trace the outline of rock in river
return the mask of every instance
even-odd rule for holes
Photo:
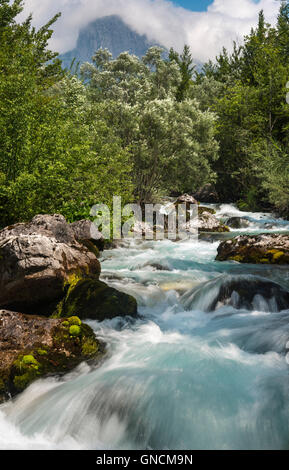
[[[96,255],[98,255],[98,250],[103,252],[105,245],[105,240],[103,236],[97,229],[95,225],[90,221],[85,219],[69,224],[77,241],[83,244],[92,250],[95,250]]]
[[[221,243],[218,249],[218,254],[216,259],[219,261],[223,261],[227,260],[236,261],[243,263],[268,264],[289,264],[289,235],[273,234],[261,234],[252,236],[246,235],[238,236],[230,240],[225,241]]]
[[[32,222],[25,224],[19,224],[3,229],[0,233],[0,308],[32,314],[50,313],[54,306],[63,296],[63,290],[65,285],[70,283],[72,278],[93,277],[98,278],[101,270],[100,265],[95,253],[77,241],[71,228],[62,215],[40,215],[33,218]]]
[[[68,317],[72,315],[76,312],[81,319],[94,319],[100,321],[107,319],[111,319],[118,316],[136,316],[137,312],[137,303],[135,298],[106,285],[105,283],[95,279],[84,279],[70,286],[66,296],[62,302],[59,303],[57,316]]]
[[[19,224],[6,228],[0,232],[0,308],[29,314],[58,315],[61,310],[63,301],[70,295],[77,293],[77,304],[74,311],[70,307],[70,315],[79,315],[83,318],[94,318],[102,319],[120,315],[134,315],[136,311],[136,302],[132,297],[110,288],[105,283],[98,283],[101,267],[97,258],[98,250],[92,241],[90,222],[81,221],[73,225],[68,224],[62,215],[40,215],[33,218],[32,222],[25,224]]]
[[[104,354],[104,345],[97,341],[92,329],[87,325],[83,324],[77,316],[66,319],[48,319],[43,317],[28,315],[2,310],[0,314],[0,401],[23,390],[36,379],[52,374],[64,374],[83,361],[99,358]]]
[[[289,292],[282,286],[265,278],[251,275],[243,276],[222,275],[199,285],[183,295],[182,302],[187,310],[203,310],[209,312],[214,311],[225,305],[229,305],[236,309],[245,309],[251,311],[253,310],[271,312],[278,312],[289,308]]]
[[[219,221],[212,213],[207,211],[203,211],[198,218],[194,218],[186,224],[186,230],[191,231],[198,229],[199,232],[216,232],[221,233],[226,232],[230,232],[230,229]]]
[[[249,227],[250,223],[247,219],[240,217],[231,217],[226,221],[226,225],[234,229],[240,229]]]

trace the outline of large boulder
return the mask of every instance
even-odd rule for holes
[[[206,203],[218,203],[219,201],[219,197],[214,186],[211,184],[206,184],[206,185],[199,189],[194,195],[194,196],[199,202]]]
[[[104,354],[104,345],[98,342],[91,328],[81,322],[79,318],[73,317],[66,319],[48,319],[43,317],[28,315],[2,310],[0,316],[0,401],[22,391],[36,379],[49,375],[66,373],[81,362],[99,358]]]
[[[27,235],[42,235],[48,237],[53,237],[57,242],[62,243],[71,243],[75,242],[75,237],[72,229],[63,216],[59,214],[55,214],[53,215],[37,215],[33,218],[31,222],[27,223],[20,223],[7,227],[0,231],[0,241],[11,237],[15,237]]]
[[[70,229],[72,229],[74,235],[77,241],[87,246],[91,249],[96,248],[96,255],[98,250],[103,251],[105,247],[105,240],[102,234],[98,230],[95,225],[91,221],[84,219],[70,224]]]
[[[289,235],[273,234],[261,234],[259,235],[244,235],[236,237],[230,240],[225,241],[220,244],[218,250],[218,254],[215,260],[222,261],[237,261],[241,263],[273,264],[289,264]]]
[[[58,306],[57,316],[62,317],[69,317],[76,314],[80,319],[93,319],[98,321],[102,321],[106,319],[111,319],[118,316],[130,316],[135,317],[137,313],[137,303],[134,297],[119,291],[96,279],[83,279],[73,285],[71,285],[65,297]]]
[[[98,279],[101,270],[99,262],[96,257],[96,253],[76,240],[73,230],[62,215],[40,215],[33,218],[32,222],[25,224],[18,224],[6,228],[0,231],[0,308],[32,314],[51,314],[55,306],[63,296],[64,287],[70,284],[72,280],[88,277],[94,277]]]
[[[186,229],[189,233],[197,230],[200,232],[216,232],[221,233],[226,232],[230,232],[230,229],[219,221],[212,213],[207,211],[203,211],[197,218],[194,218],[186,224]]]
[[[174,206],[176,207],[180,205],[184,205],[186,206],[186,210],[190,210],[191,209],[191,205],[198,205],[198,201],[192,196],[188,194],[184,194],[180,196],[179,196],[175,202],[174,201]]]

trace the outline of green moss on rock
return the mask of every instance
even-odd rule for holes
[[[69,332],[70,336],[76,337],[80,336],[81,332],[81,328],[80,327],[76,325],[72,325],[71,327],[70,325]]]
[[[82,239],[78,241],[85,246],[88,250],[96,256],[96,258],[99,258],[100,256],[100,252],[98,248],[93,242],[89,240],[84,240]]]
[[[244,263],[257,264],[263,264],[284,265],[289,264],[288,239],[288,235],[280,235],[274,234],[272,235],[264,234],[254,236],[244,235],[221,243],[218,249],[218,253],[216,260],[220,261],[233,260]]]
[[[68,372],[82,360],[89,360],[96,356],[100,351],[100,346],[94,335],[93,331],[89,326],[82,323],[79,318],[75,317],[69,319],[73,324],[68,321],[60,324],[54,329],[53,342],[53,346],[49,347],[32,350],[24,354],[19,355],[12,365],[10,381],[12,382],[13,392],[17,393],[22,391],[38,378],[51,374]],[[7,388],[1,378],[0,381],[0,393],[1,391],[1,382],[3,386],[3,391]]]
[[[76,314],[82,319],[90,318],[101,321],[119,316],[135,316],[137,313],[137,302],[133,297],[119,291],[106,285],[105,283],[95,279],[82,279],[75,285],[71,285],[64,300],[59,304],[56,316],[65,318],[66,317],[71,318]]]
[[[242,262],[243,260],[243,256],[239,255],[234,255],[236,256],[232,256],[227,259],[231,261]]]
[[[82,323],[79,317],[75,316],[69,317],[67,321],[69,325],[73,326],[77,325],[75,326],[81,326]],[[63,323],[65,323],[64,321]]]
[[[13,365],[13,382],[14,386],[17,391],[22,391],[31,383],[42,374],[42,366],[35,358],[33,353],[25,355],[20,355],[16,360]]]
[[[215,215],[217,211],[212,208],[205,207],[201,206],[199,206],[198,209],[198,214],[201,215],[205,212],[209,212],[210,214]]]
[[[86,357],[90,357],[95,355],[98,351],[99,347],[97,343],[92,339],[91,338],[87,338],[84,342],[83,340],[82,349],[82,354]]]
[[[38,361],[35,359],[33,355],[25,355],[27,356],[23,356],[22,361],[24,365],[29,365],[38,367],[39,365]]]

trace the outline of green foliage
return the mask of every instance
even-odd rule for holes
[[[164,51],[158,47],[149,48],[142,60],[126,52],[114,59],[108,50],[98,49],[91,62],[81,67],[82,80],[74,74],[79,68],[72,63],[70,71],[63,70],[56,54],[47,49],[58,14],[39,30],[32,27],[31,16],[20,25],[15,19],[22,10],[22,0],[0,0],[0,226],[29,219],[37,213],[61,213],[70,221],[89,217],[91,207],[98,203],[112,204],[112,195],[122,196],[122,202],[156,202],[159,196],[173,192],[194,192],[207,182],[215,182],[221,199],[239,202],[239,206],[247,210],[270,204],[283,213],[289,214],[288,175],[288,154],[289,106],[285,100],[289,75],[289,1],[282,1],[276,27],[267,24],[263,12],[260,12],[258,24],[244,40],[242,47],[234,43],[231,54],[224,48],[214,62],[210,61],[204,65],[202,73],[196,73],[189,47],[185,46],[181,54],[171,49],[168,57],[164,57]]]
[[[289,34],[289,8],[287,1],[282,3],[276,28],[266,23],[263,11],[260,12],[257,28],[244,38],[244,45],[238,48],[235,44],[231,55],[225,49],[217,59],[216,64],[208,63],[204,68],[203,74],[199,76],[192,93],[200,101],[204,110],[208,106],[218,114],[217,129],[217,137],[220,147],[220,157],[213,166],[218,176],[217,187],[222,199],[234,201],[241,200],[243,208],[255,209],[269,202],[279,209],[284,210],[286,196],[277,195],[277,188],[273,189],[273,179],[279,175],[282,182],[288,170],[285,154],[282,158],[276,156],[276,146],[283,151],[287,144],[289,120],[289,107],[285,100],[287,91],[286,86],[289,76],[288,54]],[[284,180],[282,187],[286,188]]]
[[[187,46],[181,56],[171,51],[170,60],[163,60],[161,48],[151,47],[142,59],[123,53],[114,61],[107,50],[99,50],[93,58],[93,64],[85,64],[82,68],[83,77],[89,82],[89,91],[91,99],[97,107],[102,106],[103,112],[102,116],[110,127],[114,128],[124,147],[129,150],[133,167],[132,175],[136,199],[141,202],[154,202],[158,194],[173,191],[195,191],[203,184],[214,179],[214,173],[211,169],[211,164],[217,157],[218,146],[214,137],[215,129],[215,117],[213,113],[201,110],[197,101],[185,96],[188,88],[191,84],[193,69],[191,57]]]
[[[22,24],[17,24],[14,17],[22,10],[22,2],[16,1],[11,5],[5,1],[0,3],[0,69],[1,73],[0,88],[0,225],[5,225],[20,220],[25,221],[37,213],[62,213],[71,221],[89,216],[91,206],[99,202],[110,203],[114,194],[123,196],[125,202],[131,201],[132,187],[130,175],[131,169],[128,152],[123,148],[118,138],[99,115],[97,108],[91,105],[88,99],[86,88],[78,78],[63,72],[60,62],[47,48],[47,43],[52,34],[51,27],[57,16],[37,32],[32,26],[30,17]]]
[[[178,86],[176,94],[176,99],[180,102],[184,100],[188,95],[190,89],[192,85],[192,80],[195,73],[195,69],[196,67],[193,61],[192,55],[191,55],[189,46],[185,44],[182,54],[178,54],[177,52],[172,49],[170,51],[169,58],[171,62],[176,62],[179,68],[181,75],[181,80]]]

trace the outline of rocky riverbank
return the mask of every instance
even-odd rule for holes
[[[69,225],[62,215],[38,215],[28,224],[18,224],[3,229],[0,233],[0,333],[0,387],[1,399],[14,395],[25,388],[37,378],[52,374],[66,372],[85,360],[98,360],[103,354],[105,348],[96,338],[92,330],[81,320],[90,319],[102,320],[119,316],[137,316],[137,304],[134,298],[108,286],[99,280],[101,268],[98,258],[99,252],[105,246],[101,235],[89,221],[82,221]]]

